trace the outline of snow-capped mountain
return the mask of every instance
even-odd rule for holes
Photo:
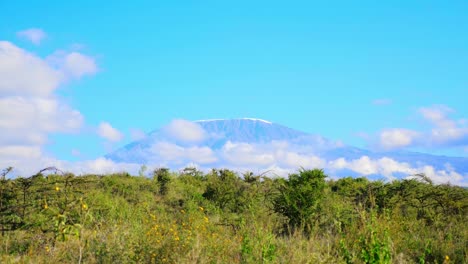
[[[264,170],[271,169],[281,171],[296,170],[300,167],[320,167],[336,175],[382,175],[386,177],[404,176],[421,172],[432,175],[440,181],[464,182],[468,174],[468,158],[439,156],[408,151],[377,152],[345,145],[325,138],[321,136],[303,132],[264,120],[251,118],[225,119],[201,120],[192,122],[181,120],[177,120],[165,127],[148,133],[145,138],[131,143],[105,157],[115,162],[134,163],[169,167],[175,169],[191,164],[206,168],[215,167],[226,167],[236,169]]]

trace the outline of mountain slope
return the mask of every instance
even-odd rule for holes
[[[143,139],[133,142],[114,152],[107,155],[106,158],[119,162],[146,164],[176,168],[192,163],[206,167],[224,167],[260,169],[274,168],[285,169],[314,166],[327,168],[340,176],[340,169],[349,175],[353,170],[357,174],[378,174],[378,170],[383,174],[408,174],[419,171],[430,173],[446,175],[454,175],[463,180],[468,172],[468,158],[439,156],[421,153],[404,151],[382,152],[374,152],[369,150],[343,145],[317,135],[306,133],[260,119],[244,118],[240,119],[227,119],[201,120],[177,126],[168,132],[166,128],[159,129],[151,132]],[[189,141],[174,137],[174,133],[178,134],[203,133],[199,140]]]

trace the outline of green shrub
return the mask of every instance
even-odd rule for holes
[[[300,227],[305,228],[306,231],[310,231],[312,221],[317,217],[320,212],[320,203],[323,197],[326,184],[325,179],[327,176],[321,169],[305,170],[301,169],[298,174],[293,174],[289,175],[288,180],[280,180],[279,190],[280,194],[274,202],[274,210],[288,218],[290,226],[295,228]]]

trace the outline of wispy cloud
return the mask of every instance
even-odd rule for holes
[[[29,29],[28,29],[17,32],[17,36],[21,38],[25,39],[31,42],[36,45],[39,45],[46,36],[46,34],[42,29],[36,28],[31,28]]]
[[[436,105],[429,107],[424,107],[419,109],[419,113],[423,116],[423,118],[429,122],[433,125],[429,137],[430,142],[427,142],[428,145],[435,146],[445,146],[468,145],[468,124],[466,124],[465,119],[454,120],[449,117],[449,114],[455,112],[454,110],[444,105]]]
[[[206,133],[202,127],[199,124],[185,120],[177,119],[172,121],[166,126],[162,130],[165,135],[172,139],[177,141],[188,142],[199,142],[206,138]]]

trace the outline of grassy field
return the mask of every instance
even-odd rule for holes
[[[358,178],[346,178],[330,181],[321,170],[301,170],[285,179],[258,176],[251,173],[240,174],[224,169],[204,173],[190,168],[175,174],[166,169],[157,169],[150,177],[132,176],[126,173],[107,175],[38,174],[27,178],[7,179],[7,170],[2,174],[0,192],[0,263],[468,263],[468,190],[460,187],[434,184],[422,174],[410,180],[400,180],[388,183]]]

